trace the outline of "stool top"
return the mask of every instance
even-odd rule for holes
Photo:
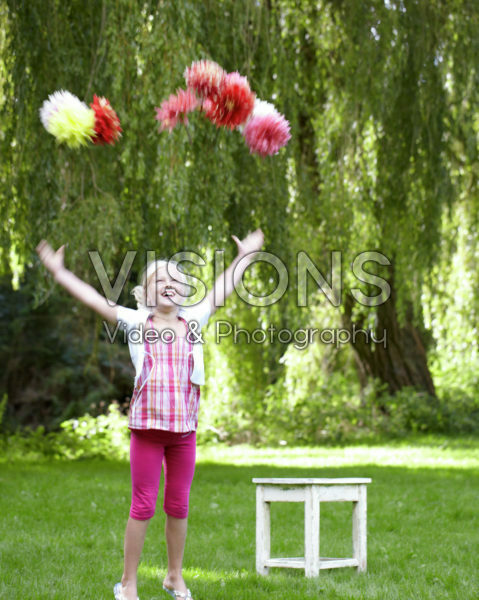
[[[314,484],[319,485],[333,485],[366,484],[371,483],[372,479],[370,478],[253,478],[252,481],[256,484],[283,485],[310,485]]]

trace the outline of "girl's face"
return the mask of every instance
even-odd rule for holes
[[[158,306],[168,307],[181,305],[185,299],[187,292],[187,288],[184,275],[177,269],[176,265],[171,264],[169,267],[169,274],[166,265],[159,266],[156,272],[149,279],[147,287],[147,303],[149,307]]]

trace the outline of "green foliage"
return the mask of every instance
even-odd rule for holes
[[[299,445],[364,442],[379,439],[405,438],[412,433],[423,433],[468,434],[476,432],[479,415],[479,403],[477,398],[450,394],[435,398],[413,388],[405,387],[392,397],[386,392],[382,383],[376,380],[360,395],[358,387],[339,371],[332,374],[327,385],[319,386],[311,394],[290,399],[283,386],[277,386],[268,391],[261,417],[254,421],[249,420],[245,423],[231,418],[218,423],[214,431],[217,439],[225,439],[233,442],[250,441],[263,444],[285,443]],[[208,439],[216,439],[212,434]]]
[[[129,448],[129,440],[128,419],[120,410],[118,403],[112,403],[108,408],[108,412],[95,417],[88,414],[61,423],[59,431],[46,432],[44,426],[40,426],[35,429],[26,428],[22,431],[3,436],[1,442],[3,455],[10,460],[27,457],[31,459],[41,457],[75,459],[81,459],[94,457],[124,460],[128,458]]]
[[[61,424],[62,433],[54,437],[58,454],[67,458],[85,458],[95,456],[117,459],[126,459],[129,455],[129,441],[128,418],[121,413],[118,403],[111,403],[108,409],[108,413],[94,417],[88,414],[76,419],[67,420]]]
[[[64,294],[53,295],[48,302],[33,310],[30,305],[32,287],[27,283],[17,291],[12,290],[8,282],[3,280],[0,285],[0,357],[3,367],[0,390],[3,399],[8,396],[2,425],[5,430],[12,431],[27,424],[34,428],[42,424],[47,431],[57,428],[61,422],[108,405],[113,398],[123,398],[131,392],[133,368],[128,364],[129,358],[128,349],[119,343],[113,345],[106,341],[94,342],[99,320],[94,314],[79,311],[70,297]],[[89,334],[89,339],[80,334],[86,330]]]
[[[7,403],[8,397],[6,393],[4,393],[1,401],[0,402],[0,430],[1,428],[3,419]]]
[[[56,453],[54,452],[56,434],[46,433],[44,426],[40,426],[35,429],[28,427],[14,433],[3,433],[0,437],[0,444],[1,454],[4,460],[29,459],[35,460],[40,458],[47,457],[51,458]]]
[[[251,380],[252,372],[243,371],[250,388],[247,401],[241,400],[237,391],[240,385],[225,364],[224,351],[220,352],[213,346],[215,353],[211,358],[216,367],[208,382],[208,397],[202,405],[200,440],[276,444],[282,441],[289,444],[325,444],[403,437],[411,433],[438,432],[450,434],[465,434],[476,432],[479,419],[479,401],[477,397],[477,370],[462,374],[462,381],[457,375],[457,365],[451,366],[450,378],[438,378],[437,397],[432,397],[420,390],[406,386],[394,395],[388,394],[386,384],[372,378],[363,390],[358,382],[351,345],[327,345],[318,341],[302,349],[296,349],[291,345],[283,356],[284,374],[261,395],[257,392],[261,385]],[[315,321],[335,325],[331,308],[315,311]]]

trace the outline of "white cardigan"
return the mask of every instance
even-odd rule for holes
[[[194,306],[184,307],[179,308],[178,315],[184,318],[187,322],[192,321],[198,321],[198,327],[194,334],[191,334],[190,338],[193,343],[200,332],[202,327],[206,326],[211,313],[211,307],[207,297],[203,301]],[[154,311],[150,308],[140,308],[136,310],[119,305],[117,307],[117,319],[120,324],[120,328],[124,326],[127,332],[133,329],[142,327],[144,329],[148,316]],[[205,378],[203,354],[203,344],[199,341],[193,344],[193,354],[194,366],[191,378],[191,382],[202,386],[205,382]],[[130,354],[136,373],[134,381],[135,387],[142,371],[145,353],[144,341],[135,342],[129,339],[128,342]]]

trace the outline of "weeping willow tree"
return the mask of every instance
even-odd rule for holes
[[[343,252],[345,271],[341,322],[348,330],[369,325],[380,340],[382,332],[387,331],[388,345],[366,343],[360,337],[353,347],[362,381],[373,375],[385,382],[393,393],[407,384],[434,394],[434,387],[427,363],[427,350],[431,338],[423,323],[421,292],[439,259],[444,213],[449,214],[458,196],[466,190],[472,206],[477,206],[476,166],[477,136],[471,125],[477,123],[478,31],[479,8],[471,2],[426,2],[412,1],[306,3],[300,11],[294,2],[275,3],[276,20],[283,36],[278,65],[288,64],[289,76],[282,75],[282,98],[293,88],[297,98],[289,94],[289,110],[295,113],[296,131],[294,153],[298,191],[295,202],[300,239],[307,238],[327,270],[330,248],[340,248]],[[368,270],[387,279],[391,286],[390,298],[375,308],[360,305],[350,292],[359,285],[350,268],[355,256],[367,250],[377,250],[387,257],[391,265],[371,265]],[[460,159],[468,173],[465,178],[452,177],[458,160],[454,149],[459,145]],[[370,297],[379,294],[376,287],[360,286]]]
[[[218,315],[250,328],[272,321],[280,328],[294,329],[311,322],[315,306],[327,301],[312,282],[306,307],[298,307],[297,252],[306,251],[327,279],[331,269],[331,250],[342,251],[342,287],[337,305],[344,328],[370,327],[378,340],[386,329],[388,344],[352,344],[361,383],[377,376],[394,392],[407,384],[435,394],[426,356],[431,338],[422,314],[422,288],[433,285],[432,276],[444,239],[452,233],[442,225],[458,198],[466,198],[468,213],[477,214],[477,100],[479,9],[468,1],[387,0],[298,2],[287,1],[143,2],[128,0],[108,1],[4,0],[1,5],[0,120],[1,165],[0,202],[2,214],[0,267],[13,278],[27,268],[35,274],[37,304],[50,294],[54,286],[35,262],[33,248],[42,236],[56,246],[68,241],[67,266],[98,288],[87,250],[98,250],[111,280],[118,273],[127,250],[138,251],[129,281],[134,284],[149,249],[167,257],[180,250],[193,250],[211,259],[200,274],[213,281],[212,248],[227,248],[227,261],[232,255],[231,232],[240,236],[260,225],[265,232],[267,250],[279,256],[289,269],[290,285],[281,301],[270,307],[252,307],[234,298]],[[153,108],[183,83],[183,68],[198,58],[212,58],[228,70],[245,74],[260,98],[274,102],[291,122],[292,141],[279,155],[262,160],[249,154],[239,133],[217,130],[200,118],[191,118],[189,128],[159,135]],[[63,87],[90,103],[93,93],[107,96],[120,117],[124,133],[119,145],[73,151],[60,146],[43,130],[37,111],[49,94]],[[265,387],[275,382],[283,370],[280,360],[288,344],[247,345],[228,343],[224,348],[238,404],[234,409],[248,411],[261,403]],[[377,296],[378,287],[358,280],[351,268],[356,255],[374,250],[388,258],[386,264],[370,264],[368,270],[390,282],[391,296],[378,306],[363,306],[351,292],[358,289],[368,296]],[[267,295],[278,282],[273,269],[260,263],[251,278],[256,293]],[[95,320],[95,333],[100,336],[99,319]],[[126,290],[120,301],[129,302]]]

